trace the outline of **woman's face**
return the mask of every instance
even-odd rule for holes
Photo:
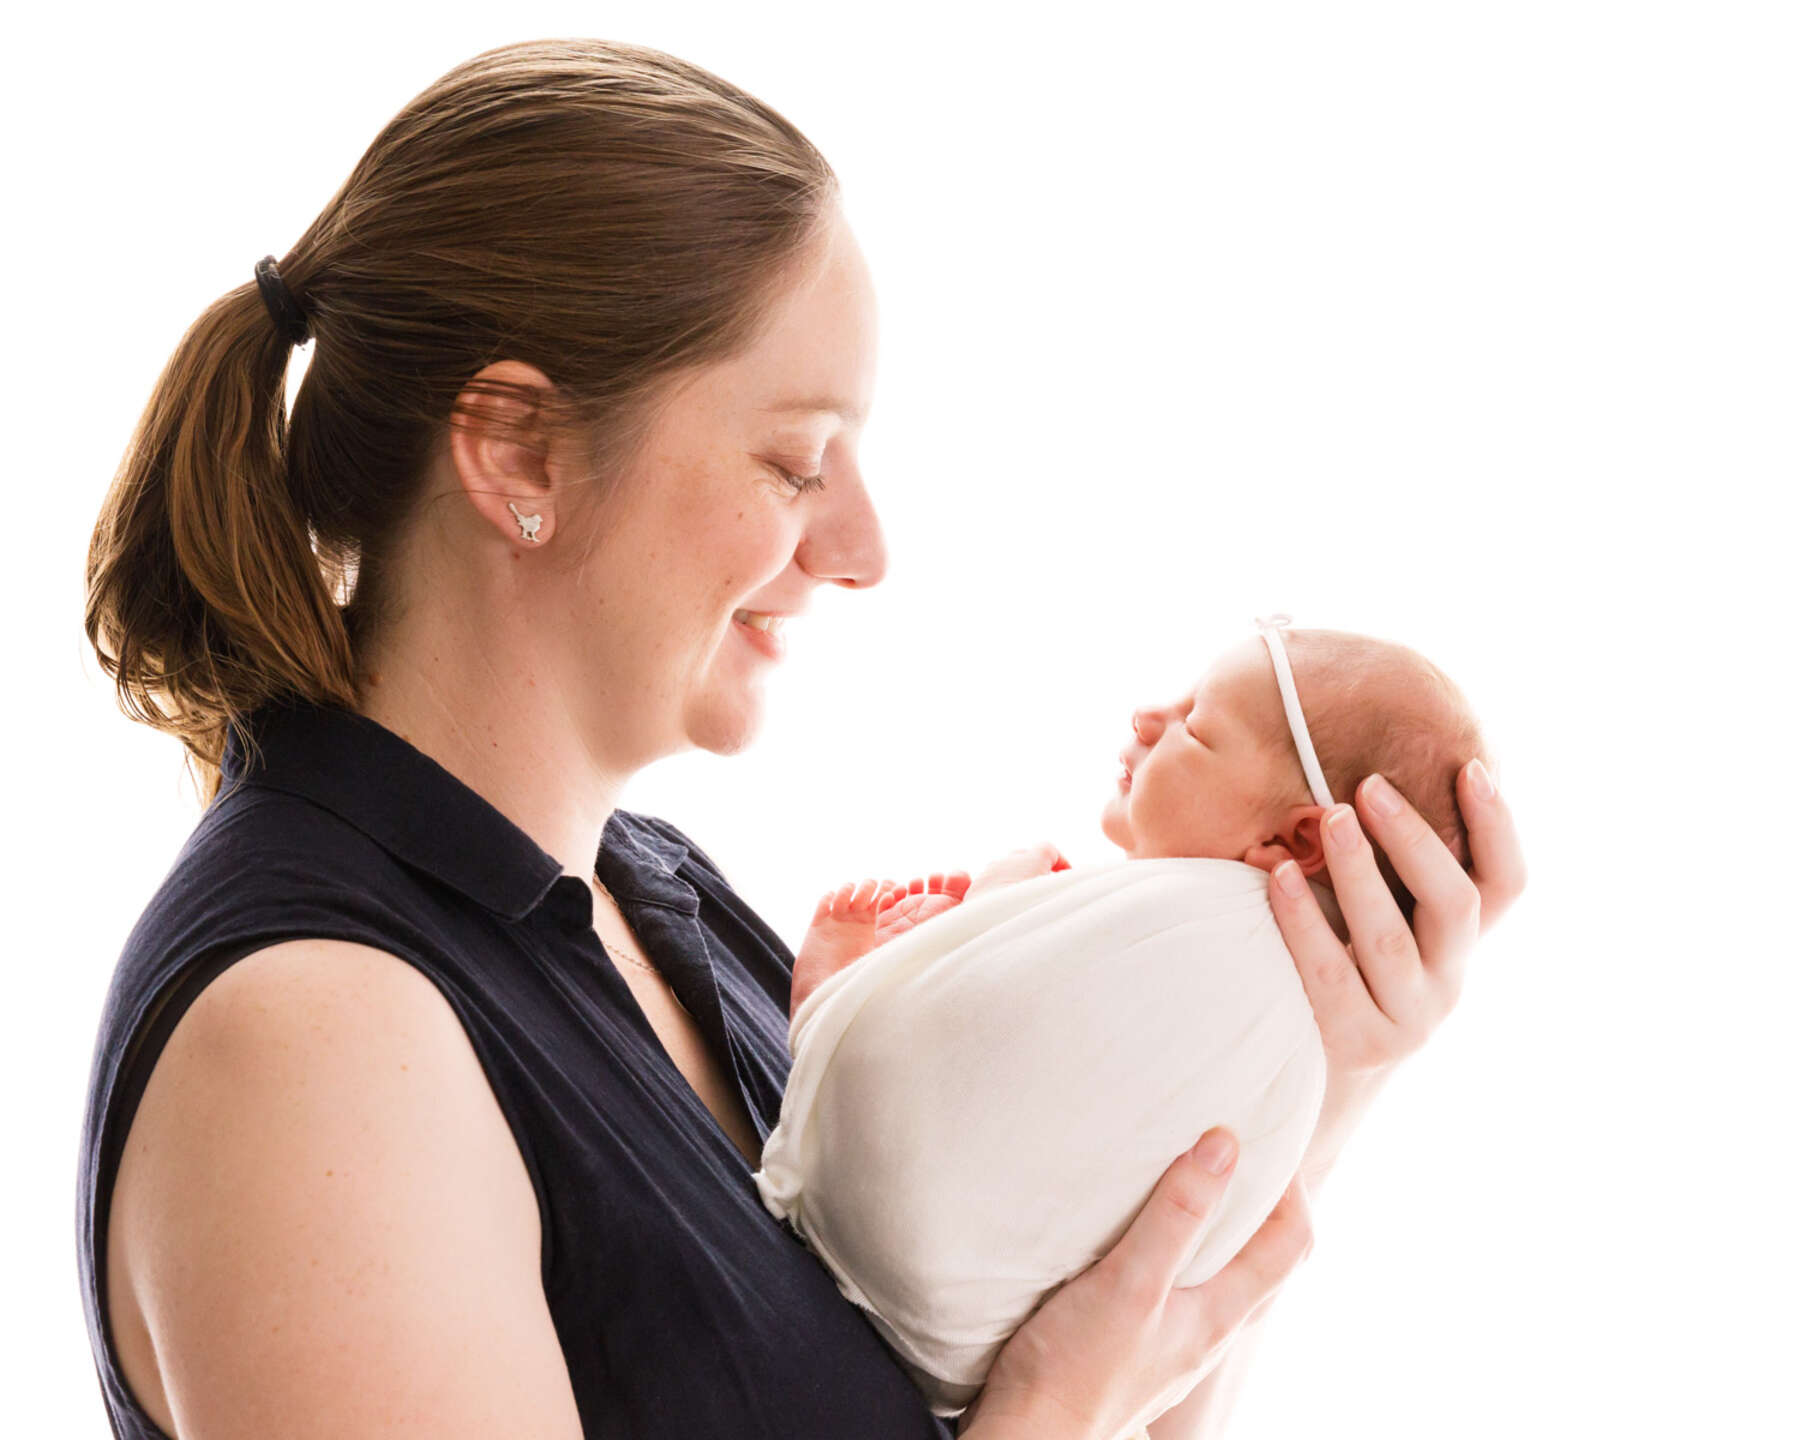
[[[1137,710],[1132,717],[1134,736],[1120,756],[1132,773],[1128,786],[1122,778],[1102,813],[1102,833],[1134,858],[1189,856],[1242,859],[1282,823],[1286,765],[1273,751],[1269,727],[1279,719],[1279,692],[1263,641],[1256,637],[1228,651],[1200,683],[1173,702]]]
[[[690,746],[728,755],[748,745],[759,723],[763,680],[780,658],[769,650],[806,642],[806,621],[789,617],[771,638],[733,620],[738,611],[799,615],[822,584],[868,587],[880,581],[887,565],[882,533],[857,460],[856,445],[874,393],[877,307],[866,261],[839,211],[822,252],[783,299],[753,348],[728,361],[700,369],[678,382],[618,487],[594,514],[574,588],[571,632],[592,642],[587,654],[570,655],[585,709],[616,752],[602,758],[626,770]],[[822,477],[797,488],[782,472],[795,477]]]

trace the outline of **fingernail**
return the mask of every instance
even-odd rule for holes
[[[1484,799],[1491,799],[1495,797],[1496,789],[1488,772],[1480,760],[1476,759],[1470,765],[1470,780],[1477,794]]]
[[[1357,839],[1357,829],[1353,812],[1347,807],[1340,806],[1332,811],[1327,818],[1326,827],[1328,837],[1338,850],[1346,852],[1354,849]]]
[[[1400,814],[1401,806],[1399,796],[1392,786],[1377,772],[1365,782],[1365,791],[1370,808],[1378,814],[1390,817]]]
[[[1194,1151],[1195,1156],[1208,1171],[1215,1174],[1222,1174],[1231,1166],[1236,1153],[1236,1144],[1231,1135],[1223,1131],[1215,1131],[1210,1133],[1197,1144]]]
[[[1302,894],[1305,888],[1304,878],[1296,862],[1289,860],[1281,863],[1275,870],[1275,876],[1278,883],[1289,896],[1297,898]]]

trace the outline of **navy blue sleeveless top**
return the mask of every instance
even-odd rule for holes
[[[321,936],[377,946],[425,973],[459,1016],[515,1138],[536,1192],[542,1224],[542,1282],[587,1438],[951,1440],[951,1422],[935,1417],[880,1336],[791,1228],[763,1207],[748,1164],[662,1046],[592,929],[593,891],[479,794],[397,734],[349,708],[288,701],[264,706],[250,720],[261,754],[227,743],[221,785],[126,941],[104,1005],[90,1075],[77,1196],[78,1260],[90,1343],[114,1434],[127,1440],[169,1440],[129,1392],[107,1322],[104,1263],[112,1182],[138,1100],[169,1033],[203,987],[238,958],[284,939]],[[657,818],[616,809],[605,825],[595,870],[736,1087],[761,1139],[776,1122],[790,1064],[786,1041],[793,954],[680,829]]]

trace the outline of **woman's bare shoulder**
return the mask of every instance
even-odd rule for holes
[[[277,943],[237,960],[206,986],[180,1018],[153,1069],[122,1154],[112,1207],[109,1279],[141,1317],[170,1406],[201,1434],[237,1435],[274,1416],[294,1435],[374,1433],[380,1417],[404,1413],[435,1434],[579,1435],[568,1374],[542,1292],[537,1198],[514,1138],[457,1015],[429,975],[396,955],[352,942],[304,939]]]
[[[471,1052],[460,1021],[435,983],[422,969],[387,951],[357,942],[303,937],[274,944],[237,959],[208,984],[192,1002],[171,1036],[164,1055],[179,1051],[178,1066],[192,1059],[217,1061],[254,1056],[264,1064],[277,1061],[263,1051],[275,1041],[290,1049],[299,1041],[308,1051],[341,1047],[344,1057],[379,1062],[380,1053],[433,1043]]]

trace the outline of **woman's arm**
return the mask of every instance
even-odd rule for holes
[[[1255,1308],[1217,1366],[1182,1401],[1146,1427],[1149,1440],[1217,1440],[1226,1434],[1226,1427],[1263,1334],[1263,1322],[1278,1289]],[[1316,1197],[1339,1152],[1335,1146],[1303,1166],[1301,1174],[1309,1200]],[[1374,1093],[1370,1090],[1362,1103]]]
[[[1216,1367],[1182,1401],[1146,1427],[1149,1440],[1217,1440],[1226,1434],[1226,1427],[1263,1334],[1263,1320],[1279,1290],[1274,1291],[1254,1309]],[[1338,1153],[1334,1148],[1328,1156],[1321,1154],[1310,1168],[1303,1167],[1301,1176],[1309,1199],[1315,1198]]]
[[[1358,788],[1346,841],[1327,824],[1327,862],[1347,942],[1304,880],[1293,894],[1272,874],[1269,898],[1320,1024],[1329,1067],[1322,1113],[1299,1170],[1309,1197],[1316,1197],[1346,1141],[1400,1060],[1421,1046],[1458,1000],[1468,950],[1522,894],[1528,874],[1510,812],[1478,764],[1470,761],[1458,777],[1458,803],[1470,836],[1473,870],[1466,873],[1439,837],[1392,787],[1371,776]],[[1186,1399],[1150,1425],[1151,1440],[1214,1440],[1223,1430],[1254,1349],[1266,1301],[1217,1366]],[[1369,842],[1355,822],[1359,815],[1417,901],[1410,929],[1377,867]]]
[[[427,976],[394,956],[358,944],[305,940],[276,945],[240,960],[209,984],[179,1021],[155,1067],[129,1134],[115,1195],[112,1285],[128,1288],[149,1329],[167,1414],[184,1440],[412,1435],[578,1440],[582,1431],[567,1368],[542,1289],[537,1197],[515,1141],[457,1016]]]
[[[1326,859],[1348,941],[1341,938],[1291,861],[1272,872],[1268,897],[1319,1024],[1328,1066],[1325,1101],[1300,1171],[1316,1189],[1396,1064],[1421,1047],[1458,1001],[1468,954],[1524,891],[1527,875],[1522,849],[1508,808],[1477,761],[1471,761],[1458,776],[1458,802],[1469,835],[1473,869],[1465,872],[1445,844],[1404,798],[1377,775],[1358,786],[1355,806],[1337,806],[1325,817]],[[1364,825],[1416,900],[1410,928],[1380,872]]]
[[[1261,1337],[1266,1304],[1241,1330],[1220,1362],[1183,1401],[1147,1426],[1148,1440],[1217,1440],[1226,1433],[1226,1426]]]

